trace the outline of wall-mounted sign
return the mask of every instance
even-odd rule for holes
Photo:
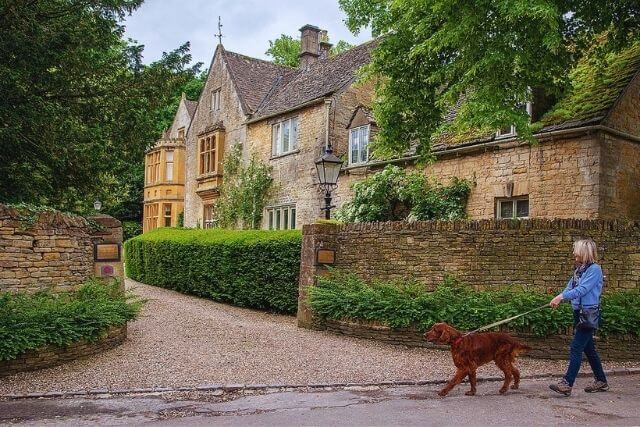
[[[113,266],[111,265],[104,265],[100,267],[100,277],[110,277],[114,276],[115,270]]]
[[[103,243],[101,244],[94,244],[94,261],[121,261],[121,245],[117,243]]]
[[[335,264],[335,255],[336,251],[331,249],[317,249],[316,254],[316,263],[319,264],[331,265]]]

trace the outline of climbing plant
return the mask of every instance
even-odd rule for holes
[[[408,172],[398,166],[390,165],[383,170],[353,185],[354,197],[350,202],[345,203],[337,213],[337,219],[346,222],[361,222],[411,220],[451,219],[463,218],[465,214],[465,207],[471,187],[468,180],[454,177],[449,185],[445,185],[433,179],[429,179],[421,172]]]
[[[224,161],[224,179],[220,191],[220,197],[216,205],[215,214],[218,227],[234,229],[256,229],[260,228],[263,211],[269,196],[272,183],[271,168],[252,155],[248,163],[242,162],[242,144],[235,144]]]

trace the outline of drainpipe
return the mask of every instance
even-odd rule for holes
[[[326,100],[325,98],[325,105],[326,109],[325,114],[325,150],[328,149],[329,145],[329,140],[330,118],[330,111],[332,103],[333,102],[331,98],[327,98]]]

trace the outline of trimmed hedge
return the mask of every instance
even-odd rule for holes
[[[391,327],[415,327],[424,331],[437,322],[446,322],[462,330],[471,330],[519,314],[548,303],[556,295],[514,286],[508,289],[479,291],[448,278],[433,291],[428,291],[422,283],[366,283],[353,275],[335,270],[331,275],[318,278],[318,284],[308,289],[308,302],[314,313],[325,318],[341,320],[356,319],[380,322]],[[602,335],[621,335],[632,334],[640,337],[640,309],[638,305],[640,289],[620,291],[605,291],[602,300],[602,313],[603,323],[598,332]],[[570,304],[564,303],[557,309],[543,309],[517,319],[508,324],[509,329],[520,332],[531,332],[539,336],[548,336],[559,332],[572,325],[573,321]]]
[[[302,235],[299,230],[279,231],[253,230],[188,229],[160,228],[129,240],[125,244],[125,262],[127,275],[133,279],[147,284],[166,288],[240,306],[260,309],[289,314],[295,313],[297,309],[298,284]]]
[[[119,283],[106,284],[96,280],[87,282],[76,291],[55,293],[44,291],[32,294],[20,293],[0,293],[0,361],[14,359],[22,353],[50,344],[61,346],[66,346],[81,340],[94,341],[102,337],[109,327],[122,325],[136,317],[142,305],[142,301],[121,291]]]

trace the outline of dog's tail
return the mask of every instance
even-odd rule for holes
[[[529,346],[521,343],[520,342],[516,342],[512,352],[513,356],[516,357],[526,353],[533,348]]]

